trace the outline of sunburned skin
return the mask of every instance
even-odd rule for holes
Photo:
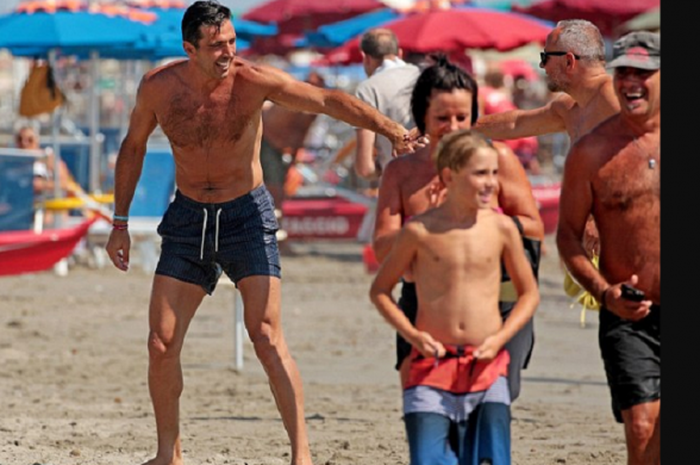
[[[587,270],[584,275],[578,277],[599,295],[607,285],[625,282],[635,275],[639,281],[633,285],[642,290],[650,301],[660,305],[660,208],[661,186],[660,131],[660,71],[652,72],[638,70],[630,72],[631,68],[618,68],[616,78],[617,90],[625,106],[621,113],[609,119],[579,141],[571,150],[565,172],[565,182],[571,184],[562,193],[562,217],[557,238],[571,269]],[[575,253],[581,232],[582,220],[590,212],[594,213],[601,240],[600,272],[607,282],[598,282],[587,267],[582,266]]]

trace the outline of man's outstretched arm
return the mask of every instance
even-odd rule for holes
[[[501,140],[514,139],[567,131],[566,124],[561,112],[571,108],[574,102],[569,96],[561,95],[546,105],[535,109],[525,110],[514,110],[482,116],[478,120],[474,128],[492,139]]]
[[[414,151],[417,144],[411,137],[405,128],[387,117],[374,108],[355,97],[341,90],[327,89],[320,88],[297,80],[288,74],[271,67],[256,66],[261,82],[270,87],[266,98],[274,102],[298,111],[326,114],[336,119],[344,121],[353,126],[367,129],[385,136],[391,141],[397,153],[409,153]]]

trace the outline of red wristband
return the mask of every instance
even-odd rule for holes
[[[121,223],[119,224],[113,223],[113,230],[128,230],[128,223]]]

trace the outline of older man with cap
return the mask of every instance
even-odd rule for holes
[[[660,311],[660,176],[661,172],[660,157],[660,34],[644,31],[627,34],[614,44],[613,59],[607,66],[614,70],[614,87],[622,112],[603,122],[573,146],[566,162],[561,198],[557,244],[561,256],[574,278],[601,303],[599,334],[599,344],[611,393],[613,411],[618,422],[624,423],[629,465],[660,464],[660,354],[661,350]],[[586,220],[592,213],[600,233],[600,270],[596,269],[587,257],[582,241]]]

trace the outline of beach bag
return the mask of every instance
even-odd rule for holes
[[[46,113],[50,113],[63,104],[65,100],[65,96],[57,86],[53,77],[53,73],[51,67],[47,64],[35,64],[32,67],[26,82],[21,92],[20,96],[19,115],[26,117],[31,117]]]

